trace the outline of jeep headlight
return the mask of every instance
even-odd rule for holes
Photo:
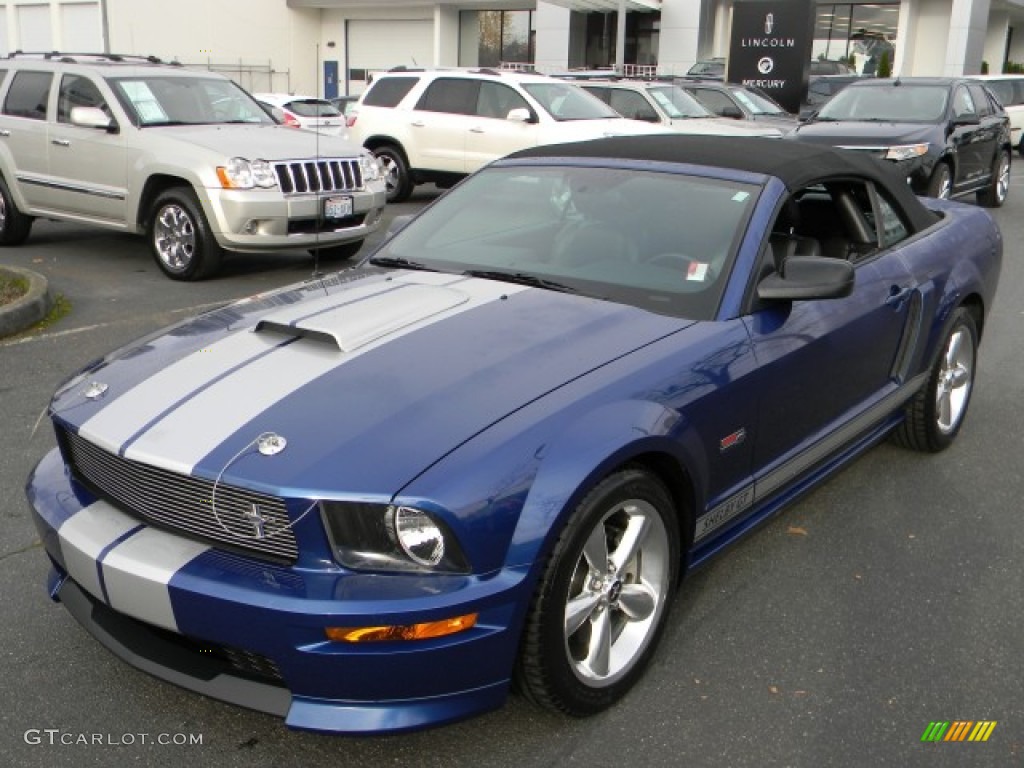
[[[230,189],[250,189],[256,187],[267,188],[274,187],[277,183],[272,165],[267,160],[256,160],[250,161],[246,158],[234,157],[229,160],[226,166],[219,166],[216,172],[223,187]]]
[[[323,521],[337,561],[343,566],[357,570],[402,572],[425,571],[447,573],[469,573],[469,566],[452,532],[436,514],[415,506],[327,501],[321,504]]]
[[[887,150],[885,157],[887,160],[900,161],[916,158],[926,154],[929,147],[929,143],[919,143],[921,144],[890,146]]]
[[[375,181],[382,178],[382,174],[378,160],[372,153],[366,152],[359,156],[360,169],[364,181]]]

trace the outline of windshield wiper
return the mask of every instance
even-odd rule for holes
[[[463,275],[537,287],[560,292],[579,293],[577,288],[529,273],[519,272],[507,272],[495,270],[483,270],[473,269],[464,271]]]
[[[422,263],[401,257],[374,257],[368,260],[371,265],[379,266],[401,268],[413,270],[432,271],[437,271]]]

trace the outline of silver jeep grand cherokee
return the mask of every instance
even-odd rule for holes
[[[158,59],[113,55],[13,54],[0,62],[0,245],[18,245],[26,240],[34,217],[76,221],[146,235],[159,266],[171,279],[196,280],[215,273],[225,250],[254,253],[303,247],[330,259],[355,255],[366,236],[378,227],[386,196],[385,185],[373,155],[343,139],[280,125],[244,90],[223,76],[161,63]]]

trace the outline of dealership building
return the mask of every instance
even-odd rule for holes
[[[176,0],[171,4],[158,0],[0,0],[0,47],[3,51],[99,51],[148,54],[225,72],[251,90],[330,95],[361,92],[374,73],[397,66],[501,67],[553,72],[621,66],[639,74],[683,74],[698,60],[728,56],[734,0],[347,0]],[[1001,71],[1005,62],[1024,63],[1024,0],[899,0],[867,3],[815,2],[812,57],[852,62],[858,71],[870,71],[887,54],[893,73],[904,75],[950,75],[978,73],[985,62],[991,72]]]

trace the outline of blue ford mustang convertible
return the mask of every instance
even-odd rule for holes
[[[987,211],[957,203],[915,198],[902,178],[871,157],[794,142],[652,135],[537,148],[494,163],[445,194],[355,268],[247,299],[172,327],[108,355],[61,386],[49,407],[59,446],[34,469],[26,491],[53,570],[48,590],[100,643],[139,669],[210,696],[283,716],[295,728],[354,733],[410,730],[500,707],[513,686],[539,705],[576,716],[599,712],[626,694],[652,657],[682,576],[885,436],[922,451],[939,451],[955,440],[971,398],[977,351],[999,277],[1003,240]]]

